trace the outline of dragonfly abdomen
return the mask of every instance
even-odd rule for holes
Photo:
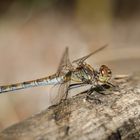
[[[0,93],[9,92],[7,91],[12,91],[20,89],[23,89],[23,85],[21,84],[11,84],[13,85],[9,85],[1,86],[0,89]]]
[[[38,79],[30,81],[28,81],[20,83],[8,85],[2,86],[0,86],[0,93],[2,93],[12,91],[23,89],[32,87],[41,86],[49,85],[58,84],[62,83],[64,81],[62,76],[60,77],[58,77],[55,73],[54,75],[43,78]]]

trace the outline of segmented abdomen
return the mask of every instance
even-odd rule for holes
[[[57,74],[54,74],[54,75],[47,77],[34,80],[30,81],[28,81],[20,83],[8,85],[2,86],[0,86],[0,93],[2,93],[12,91],[23,89],[33,87],[39,86],[50,85],[63,83],[64,80],[62,76],[60,77],[59,78]]]

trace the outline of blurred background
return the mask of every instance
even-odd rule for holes
[[[0,85],[2,85],[20,82],[28,80],[32,80],[50,75],[56,72],[62,54],[66,46],[69,46],[71,60],[81,57],[91,52],[105,44],[109,44],[108,48],[88,59],[88,62],[96,68],[98,68],[102,63],[108,65],[112,70],[114,75],[119,74],[130,74],[139,71],[140,67],[140,0],[70,0],[5,0],[0,2]],[[13,92],[13,94],[0,94],[0,129],[1,130],[26,118],[41,111],[50,105],[50,86],[46,87],[39,87]]]

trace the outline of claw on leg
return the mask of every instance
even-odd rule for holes
[[[120,90],[119,86],[115,85],[114,85],[111,83],[107,82],[107,85],[111,87],[109,88],[113,88],[111,89],[115,91],[120,91]]]
[[[97,94],[105,95],[109,95],[113,93],[110,91],[115,90],[116,86],[112,85],[114,84],[108,83],[107,84],[101,85],[97,85],[96,87],[92,87],[88,90],[87,90],[86,94],[87,92],[86,100],[91,102],[91,100],[93,100],[97,103],[101,103],[101,99],[100,101],[99,97],[96,97]]]

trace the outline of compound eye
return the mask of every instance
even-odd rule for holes
[[[110,75],[113,73],[109,70],[108,73]]]
[[[104,75],[105,73],[105,71],[103,70],[101,70],[101,74]]]

